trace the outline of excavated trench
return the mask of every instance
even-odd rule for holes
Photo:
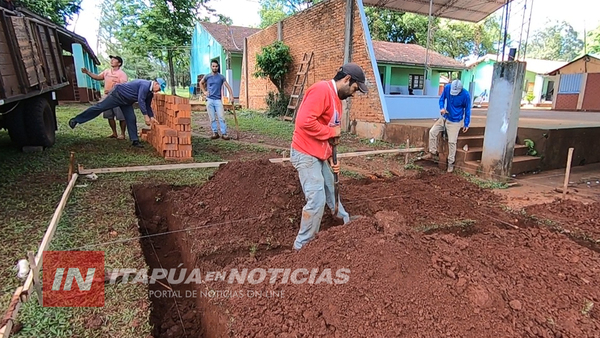
[[[149,286],[149,298],[152,303],[151,321],[154,338],[249,336],[265,337],[326,336],[354,337],[429,334],[433,336],[490,336],[504,331],[507,336],[589,336],[600,329],[600,311],[590,303],[600,302],[600,293],[594,286],[600,262],[597,245],[575,243],[573,238],[537,225],[528,217],[508,213],[501,206],[501,198],[454,175],[425,172],[417,177],[380,180],[344,180],[341,190],[345,207],[351,214],[367,216],[346,226],[336,226],[326,211],[322,231],[300,254],[290,252],[305,199],[293,168],[259,161],[226,164],[203,186],[182,187],[138,185],[133,188],[144,255],[150,269],[186,268],[189,274],[195,267],[203,272],[228,270],[232,268],[307,267],[346,267],[352,271],[349,284],[333,287],[309,285],[245,285],[241,287],[285,293],[285,297],[274,299],[220,299],[210,296],[210,290],[236,291],[240,286],[223,283],[171,284],[165,279]],[[564,260],[570,262],[569,271],[564,270]],[[537,318],[553,318],[541,322]]]

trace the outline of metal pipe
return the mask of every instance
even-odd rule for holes
[[[428,68],[429,57],[429,53],[431,34],[432,11],[433,4],[433,0],[430,0],[429,12],[428,23],[428,31],[427,38],[426,55],[425,62],[424,77],[423,94],[427,96],[427,80],[429,79]]]

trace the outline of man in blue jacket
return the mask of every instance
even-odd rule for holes
[[[461,81],[457,79],[445,86],[442,94],[439,100],[440,112],[441,116],[434,124],[429,132],[429,153],[422,157],[422,159],[431,159],[437,155],[437,139],[440,132],[444,129],[444,124],[447,131],[449,148],[448,161],[448,168],[447,170],[450,174],[454,169],[454,165],[458,135],[461,128],[464,134],[469,129],[471,109],[471,103],[470,94],[464,89]]]
[[[151,105],[154,93],[159,91],[163,91],[166,86],[166,81],[160,77],[153,81],[140,79],[125,83],[115,85],[115,86],[104,100],[92,106],[73,118],[69,120],[69,126],[74,129],[77,124],[82,124],[93,119],[105,111],[118,107],[120,107],[125,118],[129,137],[132,142],[132,146],[142,148],[143,146],[139,141],[137,130],[137,123],[135,114],[132,105],[137,101],[144,117],[146,125],[150,125],[155,120]]]

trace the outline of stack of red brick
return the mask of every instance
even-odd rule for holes
[[[150,129],[143,129],[141,136],[142,140],[146,141],[152,145],[165,159],[172,160],[192,160],[191,129],[191,105],[188,99],[170,95],[159,94],[155,94],[152,104],[153,111],[158,124],[153,124]]]

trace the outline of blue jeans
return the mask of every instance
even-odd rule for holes
[[[211,124],[211,128],[213,133],[217,133],[218,129],[217,124],[217,118],[221,129],[221,135],[227,134],[227,126],[225,122],[224,113],[224,109],[223,104],[221,100],[212,99],[208,99],[206,104],[207,110]]]
[[[133,141],[138,141],[137,126],[136,118],[133,107],[129,102],[122,98],[122,96],[113,90],[108,95],[105,99],[90,107],[75,117],[74,120],[79,124],[85,123],[97,117],[105,111],[119,107],[124,115],[130,140]]]
[[[314,238],[319,229],[324,211],[325,203],[333,212],[335,205],[334,174],[327,161],[320,160],[315,157],[305,154],[292,148],[290,159],[292,164],[299,173],[299,177],[306,200],[306,204],[302,211],[301,223],[299,232],[294,243],[294,249],[300,249],[304,245]],[[343,219],[345,224],[350,221],[350,217],[342,205],[341,201],[338,202],[338,212],[337,216]]]

